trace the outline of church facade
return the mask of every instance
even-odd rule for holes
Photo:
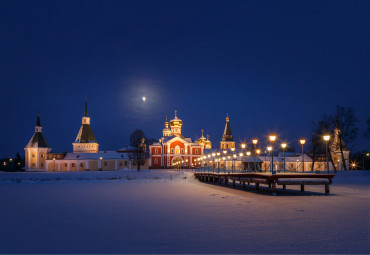
[[[197,159],[203,157],[203,152],[205,145],[211,146],[211,142],[203,136],[194,143],[191,138],[187,138],[182,135],[181,129],[183,124],[182,120],[177,117],[177,113],[175,110],[175,118],[168,122],[166,118],[165,127],[162,132],[162,136],[157,143],[153,143],[153,144],[149,146],[150,160],[150,168],[171,168],[176,165],[180,165],[183,167],[190,167],[194,166]]]

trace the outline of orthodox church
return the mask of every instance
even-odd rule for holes
[[[181,132],[181,128],[183,124],[182,120],[177,117],[177,111],[175,111],[175,118],[168,122],[166,117],[165,127],[162,132],[162,138],[158,139],[160,141],[149,146],[150,160],[150,168],[170,168],[177,164],[179,164],[184,167],[191,167],[195,163],[197,159],[203,157],[203,151],[206,146],[210,148],[212,145],[210,141],[203,136],[203,130],[202,133],[202,137],[195,142],[193,142],[191,138],[187,138],[183,136]]]

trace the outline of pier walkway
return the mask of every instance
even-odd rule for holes
[[[235,187],[237,181],[239,182],[245,190],[246,185],[254,184],[257,191],[258,191],[261,185],[266,185],[270,188],[273,195],[276,195],[276,190],[278,185],[282,187],[284,191],[288,185],[301,186],[301,192],[304,192],[305,186],[308,185],[323,185],[325,188],[325,193],[326,195],[330,193],[330,186],[335,175],[333,174],[307,173],[278,173],[274,174],[268,173],[259,173],[249,172],[245,173],[239,172],[225,172],[203,171],[195,172],[194,175],[199,181],[217,184],[222,184],[227,186],[231,183],[232,187]]]

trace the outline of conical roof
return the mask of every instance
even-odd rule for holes
[[[222,138],[222,141],[233,141],[233,138],[230,125],[228,115],[227,115],[226,119],[226,123],[224,131]]]
[[[50,147],[47,142],[41,131],[41,124],[39,114],[37,115],[36,126],[37,127],[35,131],[35,132],[26,147],[27,148],[50,148]]]

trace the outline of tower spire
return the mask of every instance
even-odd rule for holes
[[[40,116],[39,118],[39,113],[37,113],[37,118],[36,125],[37,127],[41,127]]]
[[[87,98],[86,96],[85,103],[85,109],[84,116],[87,117],[88,117],[88,113],[87,104]]]

